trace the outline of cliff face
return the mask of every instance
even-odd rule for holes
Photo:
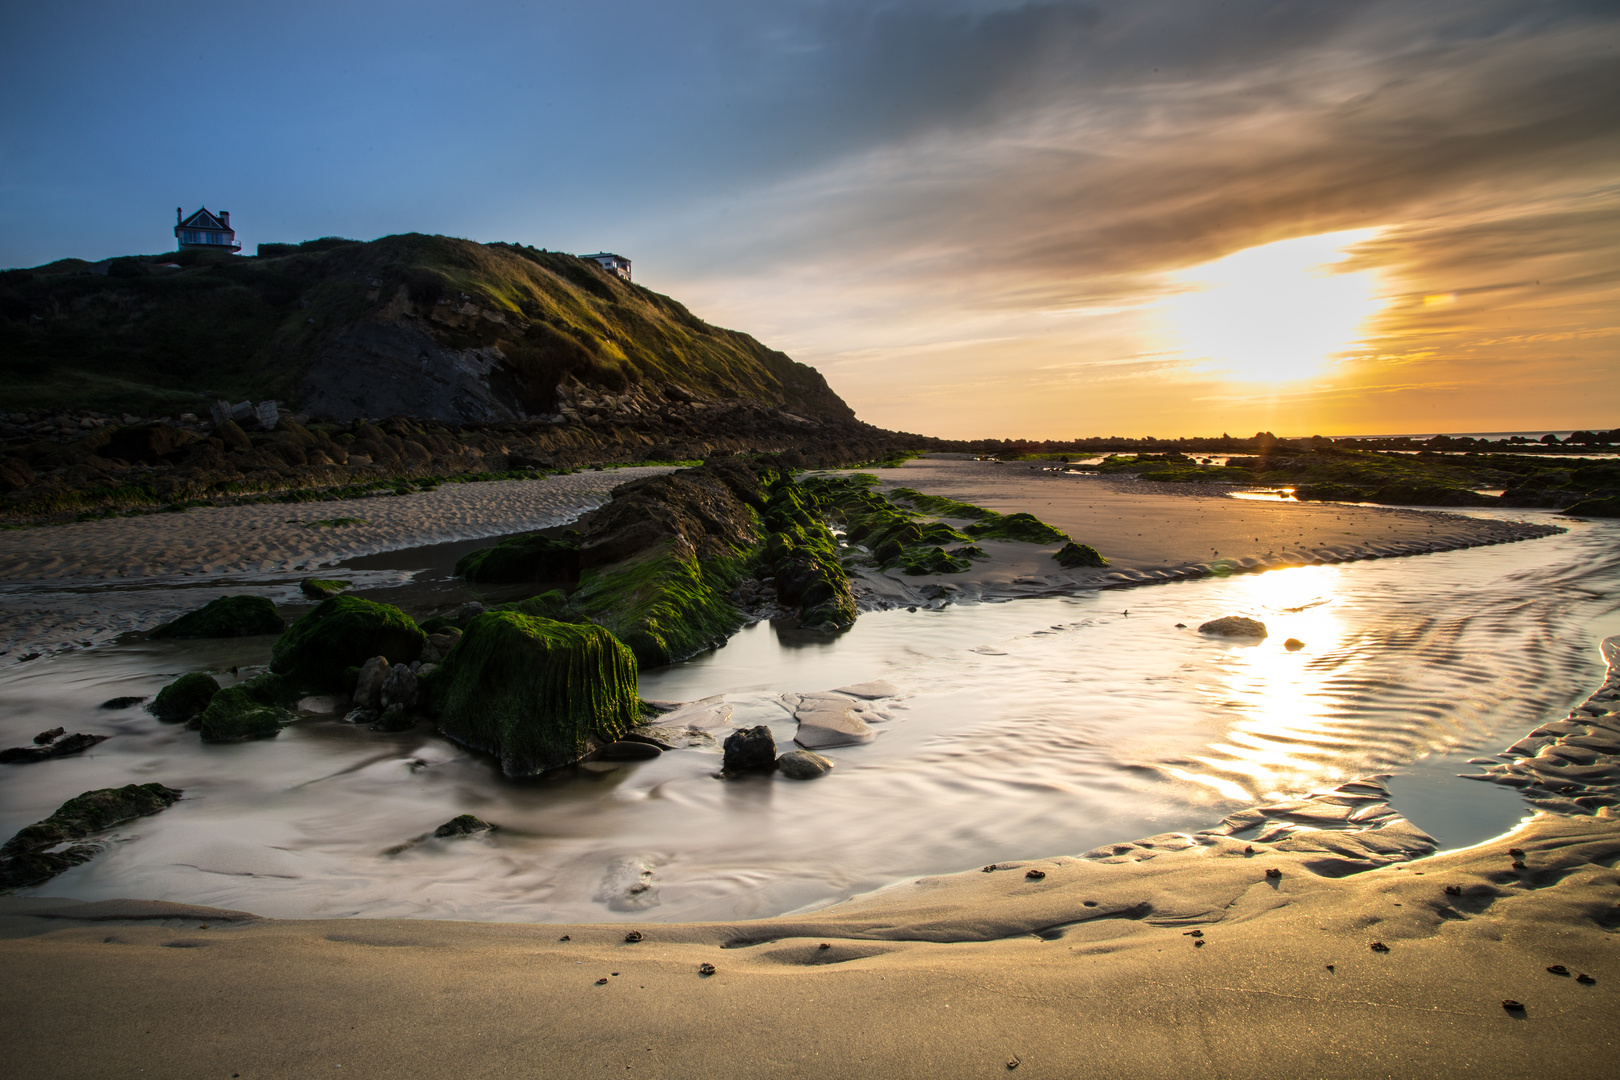
[[[367,243],[323,239],[270,258],[234,258],[193,251],[118,260],[94,267],[74,260],[0,274],[0,388],[21,407],[202,408],[213,398],[279,398],[310,415],[335,419],[407,415],[461,423],[565,417],[580,398],[669,402],[704,398],[756,403],[822,421],[852,421],[853,413],[818,373],[747,336],[704,323],[671,298],[623,281],[586,259],[519,246],[407,233]]]

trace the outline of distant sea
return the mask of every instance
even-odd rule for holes
[[[1605,427],[1594,429],[1575,429],[1552,431],[1539,430],[1529,431],[1467,432],[1438,432],[1350,435],[1333,437],[1339,438],[1383,439],[1406,438],[1421,440],[1440,435],[1457,438],[1462,437],[1498,440],[1519,436],[1535,441],[1548,434],[1556,435],[1561,441],[1577,430],[1611,430]],[[1288,438],[1299,438],[1303,436],[1288,436]]]

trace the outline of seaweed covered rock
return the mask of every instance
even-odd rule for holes
[[[1199,632],[1218,636],[1239,637],[1247,637],[1262,639],[1268,637],[1268,630],[1263,622],[1241,616],[1228,616],[1205,622],[1198,627]]]
[[[722,643],[745,623],[742,614],[725,596],[742,574],[729,562],[716,561],[705,564],[692,556],[687,545],[672,540],[663,547],[582,575],[579,588],[569,600],[568,612],[604,627],[628,647],[640,665],[652,667],[675,662]]]
[[[291,719],[291,713],[280,704],[285,695],[285,682],[274,676],[260,676],[240,684],[220,690],[193,722],[205,742],[223,742],[270,737],[279,734],[282,724]]]
[[[623,735],[639,718],[636,659],[629,649],[600,626],[568,624],[507,611],[481,614],[470,622],[460,643],[427,683],[442,733],[464,745],[498,756],[507,776],[529,776],[578,761],[588,750],[591,735],[610,742]]]
[[[572,581],[579,573],[578,537],[552,538],[534,534],[528,534],[509,538],[492,547],[474,551],[458,560],[454,569],[455,575],[473,582],[491,583]]]
[[[282,633],[287,624],[269,598],[247,595],[219,597],[201,608],[156,629],[150,636],[155,639],[227,638]]]
[[[426,637],[415,622],[395,607],[347,595],[331,597],[293,624],[273,646],[271,671],[290,676],[300,689],[329,690],[343,686],[345,669],[359,666],[373,656],[383,655],[390,663],[408,663],[418,658]]]
[[[106,740],[109,736],[84,733],[64,734],[62,728],[34,737],[35,746],[17,747],[0,750],[0,764],[24,764],[77,754]]]
[[[851,626],[858,615],[848,577],[839,559],[836,540],[815,509],[815,497],[806,493],[784,473],[772,474],[767,505],[762,517],[769,534],[763,558],[775,581],[780,601],[796,608],[802,628],[834,630]]]
[[[49,817],[19,831],[0,849],[0,889],[15,888],[36,883],[92,858],[100,850],[96,845],[71,843],[125,820],[157,813],[171,805],[181,797],[182,791],[156,783],[88,791],[65,802]],[[64,844],[73,845],[58,851],[47,850]]]
[[[1578,502],[1562,512],[1568,516],[1599,517],[1620,517],[1620,496],[1613,497],[1586,499]]]
[[[457,838],[492,831],[497,827],[469,813],[459,815],[436,828],[432,835],[436,838]]]
[[[203,711],[220,688],[218,681],[212,676],[203,672],[194,672],[183,675],[162,689],[147,708],[150,713],[161,720],[173,722],[185,722]]]
[[[304,595],[316,600],[323,600],[341,593],[351,587],[349,582],[332,579],[305,578],[300,581],[299,586]]]
[[[1107,566],[1108,562],[1094,547],[1069,541],[1052,556],[1064,568],[1098,568]]]
[[[967,527],[966,532],[976,539],[1000,539],[1036,544],[1057,544],[1069,541],[1069,537],[1061,531],[1028,513],[1019,512],[1007,515],[993,514]]]

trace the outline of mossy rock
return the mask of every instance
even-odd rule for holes
[[[469,623],[459,645],[426,683],[443,734],[465,745],[498,756],[506,775],[532,776],[580,760],[588,750],[591,734],[609,742],[622,736],[639,718],[636,659],[631,650],[600,626],[563,623],[508,611],[480,614]]]
[[[744,624],[743,614],[723,595],[741,578],[741,571],[724,559],[701,563],[672,543],[616,564],[585,571],[576,592],[570,597],[568,610],[575,617],[599,624],[628,646],[641,666],[660,666],[690,657],[723,641]]]
[[[577,541],[531,534],[510,538],[492,547],[474,551],[458,560],[454,569],[455,575],[473,582],[490,583],[572,581],[579,574],[579,554]]]
[[[373,656],[384,655],[391,664],[413,662],[420,654],[426,636],[414,621],[397,608],[348,595],[341,595],[327,599],[293,625],[273,646],[271,671],[291,677],[298,688],[328,690],[342,686],[344,669],[357,667]]]
[[[1095,568],[1106,567],[1109,563],[1094,547],[1070,541],[1057,551],[1053,556],[1060,565],[1067,568],[1091,567]]]
[[[147,707],[148,711],[160,720],[175,722],[183,722],[202,712],[220,689],[218,681],[211,675],[201,672],[194,672],[181,676],[160,691]]]
[[[927,548],[917,548],[906,551],[898,562],[904,574],[911,576],[957,573],[965,572],[971,569],[971,562],[966,558],[954,557],[938,546]]]
[[[524,615],[553,619],[560,621],[574,621],[567,617],[569,600],[567,594],[561,590],[552,590],[506,605],[502,605],[495,610],[511,610]]]
[[[307,596],[316,600],[322,600],[338,595],[351,587],[350,582],[332,579],[305,578],[299,582],[300,590]]]
[[[288,712],[276,705],[265,703],[247,683],[219,690],[195,722],[204,742],[222,742],[269,737],[279,734],[283,722],[291,718]]]
[[[154,631],[150,636],[155,639],[174,638],[181,639],[238,637],[282,633],[287,625],[272,601],[265,597],[240,595],[217,598],[198,610],[189,613]]]
[[[1070,539],[1066,534],[1028,513],[1021,512],[1008,515],[994,515],[968,526],[966,530],[975,539],[1001,539],[1036,544],[1053,544],[1066,542]]]
[[[100,849],[95,845],[74,845],[58,852],[46,849],[85,838],[92,833],[132,818],[154,814],[173,804],[184,793],[157,783],[88,791],[64,802],[50,817],[23,828],[0,848],[0,889],[16,888],[37,883],[94,857]]]
[[[1620,497],[1586,499],[1575,504],[1562,512],[1567,516],[1600,517],[1620,517]]]

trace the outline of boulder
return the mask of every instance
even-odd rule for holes
[[[416,717],[408,711],[404,704],[396,703],[386,706],[370,726],[371,730],[382,732],[398,732],[410,730],[415,725]]]
[[[300,581],[299,586],[304,595],[316,600],[323,600],[341,593],[350,588],[350,583],[341,580],[327,579],[305,578]]]
[[[78,753],[106,740],[108,736],[83,733],[62,735],[59,728],[56,735],[41,742],[41,737],[36,736],[35,745],[0,750],[0,764],[17,764],[35,762]]]
[[[194,672],[182,676],[161,690],[147,708],[150,713],[159,719],[172,722],[185,722],[204,710],[220,688],[218,681],[211,675],[201,672]]]
[[[1108,562],[1094,547],[1069,541],[1052,556],[1064,568],[1098,568],[1107,566]]]
[[[579,574],[579,553],[576,541],[530,534],[510,538],[493,547],[474,551],[457,561],[454,574],[469,581],[488,583],[573,581]]]
[[[246,683],[220,690],[196,720],[203,742],[224,742],[276,736],[280,732],[282,721],[288,717],[286,710],[258,699],[252,687]]]
[[[494,830],[497,827],[471,814],[462,814],[437,827],[432,835],[437,838],[453,838],[477,834]]]
[[[1201,633],[1221,636],[1263,638],[1269,635],[1264,623],[1253,619],[1235,616],[1228,616],[1202,623],[1198,628]]]
[[[363,709],[379,710],[382,706],[382,688],[390,673],[390,664],[385,656],[376,656],[367,660],[361,666],[355,690],[352,696],[353,703]]]
[[[507,776],[529,776],[578,761],[587,753],[591,736],[610,742],[618,739],[638,720],[637,667],[633,653],[600,626],[568,624],[508,611],[479,614],[470,621],[460,642],[429,680],[431,701],[443,734],[465,745],[497,755]]]
[[[663,751],[661,747],[645,739],[626,738],[610,743],[599,750],[595,755],[599,760],[624,761],[649,760],[661,756]]]
[[[283,633],[287,625],[270,599],[261,596],[240,595],[217,598],[198,610],[190,612],[152,632],[151,638],[223,638]]]
[[[420,659],[424,665],[441,663],[450,653],[462,636],[460,628],[450,627],[429,635],[424,644]]]
[[[738,729],[726,738],[724,745],[724,768],[726,772],[738,772],[775,769],[777,757],[775,743],[769,726],[759,725],[753,727]]]
[[[834,763],[824,756],[805,750],[796,750],[782,754],[776,761],[776,768],[784,775],[791,779],[804,780],[817,778],[831,771],[834,767]]]
[[[342,687],[344,671],[380,654],[392,664],[412,662],[420,655],[425,636],[415,622],[397,608],[346,594],[329,598],[292,625],[273,646],[271,671],[290,676],[301,689],[327,690]]]
[[[380,689],[380,700],[385,711],[396,705],[411,708],[417,704],[419,696],[419,683],[416,675],[407,665],[399,664],[391,667]]]
[[[156,783],[88,791],[65,802],[49,817],[19,831],[0,848],[0,889],[16,888],[37,883],[94,857],[101,849],[95,844],[74,844],[62,850],[53,850],[125,820],[156,813],[172,805],[183,793]]]

